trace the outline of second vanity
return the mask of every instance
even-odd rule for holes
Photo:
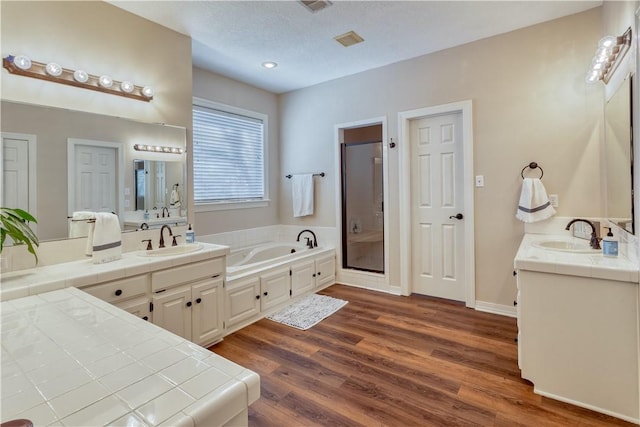
[[[617,417],[635,423],[640,423],[640,301],[638,264],[622,256],[615,258],[604,257],[600,251],[590,250],[585,241],[564,235],[525,234],[514,261],[517,289],[518,359],[523,378],[532,381],[536,393]]]

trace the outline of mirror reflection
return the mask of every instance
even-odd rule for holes
[[[172,220],[186,216],[186,179],[185,154],[142,152],[134,151],[133,144],[174,146],[186,148],[186,128],[167,125],[143,123],[127,119],[71,110],[13,102],[3,100],[0,104],[0,119],[2,138],[1,202],[3,206],[18,207],[33,213],[39,221],[35,229],[41,241],[69,238],[71,232],[70,219],[74,212],[85,210],[84,205],[89,204],[92,210],[109,210],[119,215],[121,226],[126,230],[138,228],[124,223],[131,219],[143,218],[144,210],[137,207],[136,184],[134,176],[134,160],[147,162],[148,170],[154,173],[161,168],[166,185],[163,190],[157,183],[149,183],[149,190],[157,194],[143,193],[150,215],[165,207],[165,218],[170,207],[172,192],[175,186],[182,205],[174,208]],[[104,169],[101,173],[96,173],[98,166]],[[159,168],[155,162],[163,164]],[[160,205],[164,195],[164,205]]]
[[[633,160],[631,100],[631,75],[620,86],[605,106],[605,150],[606,172],[606,205],[608,218],[630,233],[635,234],[635,228],[633,218]]]

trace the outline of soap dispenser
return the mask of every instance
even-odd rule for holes
[[[603,238],[602,245],[603,255],[606,256],[614,257],[618,256],[618,241],[613,235],[610,227],[603,227],[608,229],[607,235]]]

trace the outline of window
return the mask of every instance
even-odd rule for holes
[[[254,202],[266,202],[267,196],[265,183],[266,169],[265,155],[267,119],[266,115],[243,110],[203,100],[194,100],[193,111],[193,158],[194,200],[196,205],[206,205],[213,209],[228,208],[230,203],[236,208],[240,203],[250,207],[267,205]]]

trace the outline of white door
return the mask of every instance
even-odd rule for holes
[[[412,273],[411,273],[413,292],[421,294],[461,301],[465,301],[464,254],[464,201],[462,141],[462,113],[433,116],[412,120],[410,125],[411,161]]]
[[[191,287],[188,285],[171,289],[158,293],[153,296],[153,305],[154,309],[153,316],[153,323],[169,331],[186,339],[191,339],[192,322],[191,297]]]
[[[294,297],[314,290],[316,283],[315,262],[312,260],[308,261],[304,261],[291,265],[291,296]]]
[[[35,137],[31,135],[27,135],[2,133],[2,169],[0,191],[2,191],[0,199],[1,206],[15,208],[19,208],[35,214],[34,198],[35,194],[31,194],[30,190],[35,188],[35,182],[29,182],[35,180],[34,171],[35,165],[30,164],[30,159],[34,155],[29,151],[35,149]]]
[[[191,340],[198,345],[210,343],[223,336],[223,279],[220,277],[213,279],[208,279],[202,282],[192,285],[192,335]]]
[[[117,185],[117,173],[116,164],[117,154],[115,148],[86,145],[75,145],[75,177],[74,194],[75,192],[73,211],[118,212],[116,189]]]
[[[261,310],[267,310],[284,302],[291,297],[291,278],[289,268],[282,268],[260,276],[260,288],[262,293],[261,298]]]
[[[260,312],[260,281],[259,277],[253,277],[227,287],[225,294],[225,310],[226,328],[258,315]]]

